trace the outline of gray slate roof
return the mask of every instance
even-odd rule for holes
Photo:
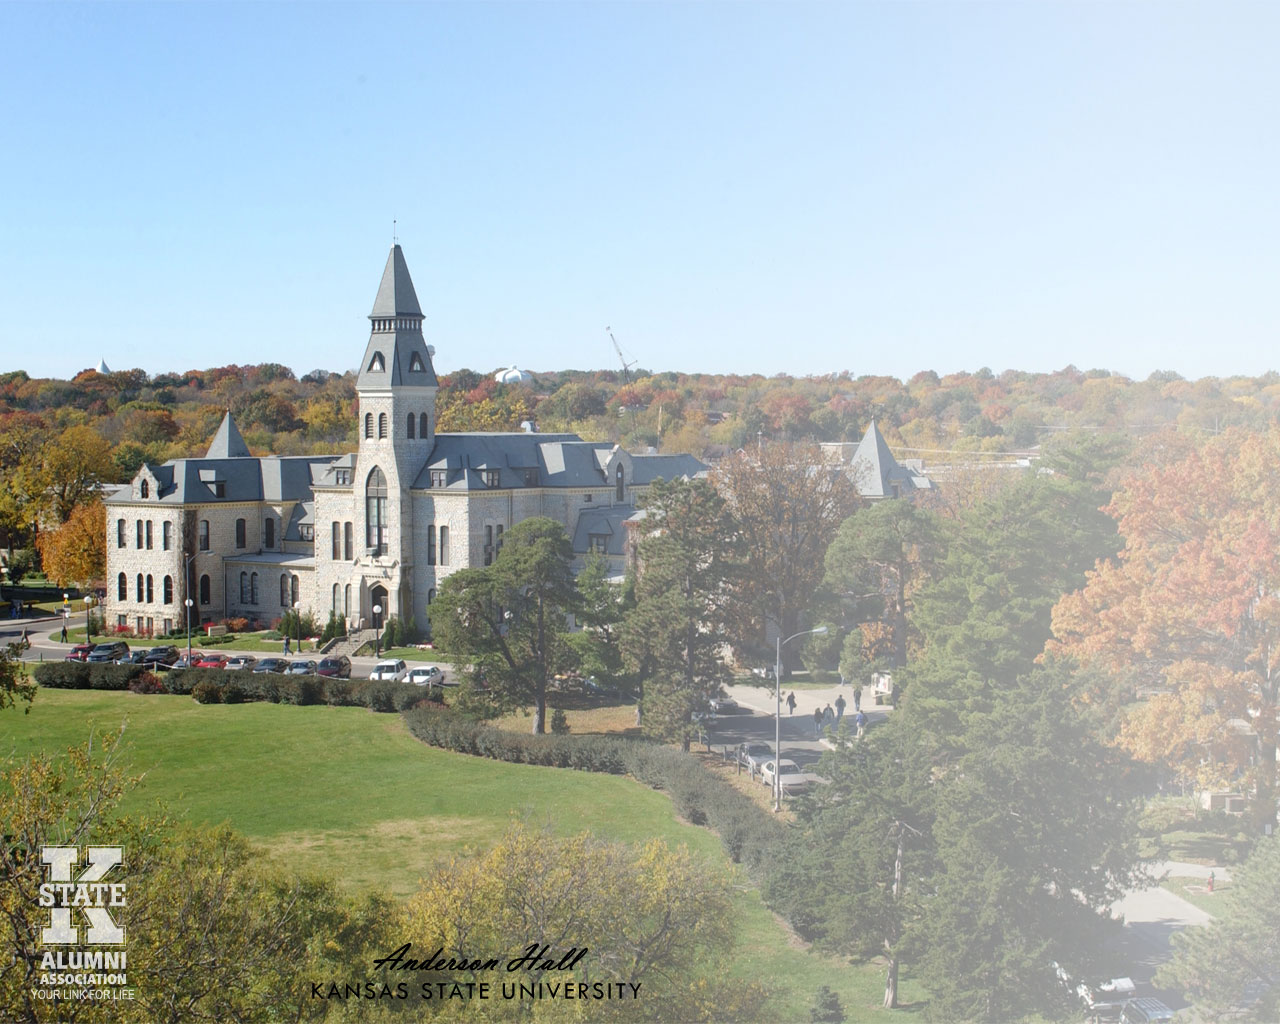
[[[586,554],[590,549],[590,536],[607,536],[606,551],[608,555],[619,556],[624,554],[626,533],[624,523],[637,513],[633,506],[620,505],[595,509],[584,509],[579,515],[573,534],[572,542],[575,553]]]
[[[425,342],[421,328],[422,313],[403,254],[399,246],[395,244],[389,256],[370,317],[374,327],[358,372],[357,389],[376,389],[392,387],[439,387],[432,361],[432,354]],[[392,329],[380,329],[380,323],[390,320],[393,325]]]
[[[212,441],[206,454],[206,458],[214,459],[247,458],[252,457],[243,438],[235,423],[229,409],[223,419],[219,428]]]
[[[387,318],[399,316],[423,317],[423,315],[401,247],[396,243],[390,252],[371,314],[371,318]]]
[[[179,459],[147,467],[158,483],[157,493],[149,500],[164,505],[200,503],[258,501],[285,502],[311,501],[312,466],[332,462],[335,456],[273,456],[261,458],[229,458]],[[108,503],[130,500],[131,489],[124,488],[104,498]],[[223,493],[220,498],[216,493],[216,485],[221,481]]]
[[[899,493],[931,488],[933,483],[922,475],[900,464],[894,457],[873,418],[851,461],[856,487],[864,498],[895,497],[895,483]]]

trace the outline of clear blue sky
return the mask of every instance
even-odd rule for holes
[[[1192,377],[1260,372],[1280,366],[1280,110],[1280,3],[969,3],[96,4],[0,4],[0,368],[66,377],[104,357],[113,369],[141,366],[151,373],[233,363],[280,361],[300,371],[354,367],[396,219],[441,369],[616,367],[605,326],[644,367],[693,371],[912,374],[919,370],[1106,368],[1141,378],[1159,367]]]

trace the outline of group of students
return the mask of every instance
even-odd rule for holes
[[[835,698],[834,707],[829,702],[824,709],[816,706],[813,714],[815,730],[815,734],[820,736],[825,728],[837,726],[843,718],[847,703],[842,693]],[[855,687],[853,697],[855,711],[854,722],[857,737],[861,738],[865,732],[867,717],[861,710],[861,690]],[[789,715],[794,713],[797,703],[794,692],[788,693],[785,701]]]

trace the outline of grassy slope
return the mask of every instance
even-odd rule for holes
[[[127,803],[135,811],[161,799],[173,813],[194,821],[226,821],[292,864],[329,871],[353,886],[377,886],[404,896],[415,888],[419,877],[442,857],[493,842],[516,815],[566,834],[584,830],[634,843],[655,836],[686,845],[730,869],[714,834],[677,822],[667,797],[624,778],[494,762],[435,750],[411,738],[398,716],[375,715],[360,709],[255,704],[202,706],[185,697],[145,697],[124,693],[41,690],[30,715],[7,713],[0,753],[21,755],[38,749],[58,750],[85,740],[92,731],[115,731],[126,719],[129,768],[149,773]],[[753,890],[744,890],[741,900],[743,946],[736,955],[736,975],[763,981],[776,994],[761,1019],[803,1021],[817,986],[827,984],[840,993],[851,1020],[878,1019],[881,977],[875,968],[852,968],[796,948]],[[903,998],[921,996],[908,982]]]

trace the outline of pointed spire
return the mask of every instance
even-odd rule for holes
[[[206,458],[214,459],[241,458],[250,458],[250,453],[245,442],[232,417],[230,410],[228,410],[206,454]]]
[[[400,246],[396,243],[389,254],[370,319],[402,316],[421,318],[423,314]]]
[[[891,472],[900,468],[889,448],[874,419],[872,419],[864,436],[854,453],[852,461],[857,475],[856,483],[861,494],[866,497],[883,497],[892,493],[890,478]]]

